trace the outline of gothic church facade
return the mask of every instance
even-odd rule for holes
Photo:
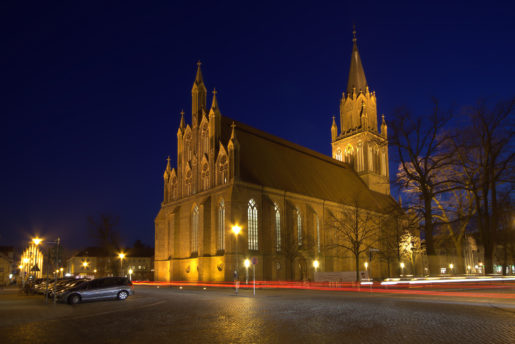
[[[155,221],[155,279],[162,281],[232,281],[236,270],[240,276],[245,275],[244,258],[257,257],[256,280],[293,280],[314,279],[312,263],[316,258],[320,263],[319,271],[353,271],[354,260],[347,254],[328,249],[331,233],[326,219],[344,207],[356,206],[355,199],[360,198],[359,206],[368,212],[382,216],[390,209],[393,201],[389,194],[387,129],[383,116],[380,133],[377,127],[376,93],[369,91],[355,38],[354,39],[348,85],[340,104],[340,132],[334,118],[331,129],[332,158],[261,131],[222,115],[215,90],[209,107],[207,101],[207,92],[199,63],[192,89],[192,110],[190,123],[186,123],[183,111],[177,133],[177,164],[173,168],[169,157],[164,174],[164,198]],[[377,263],[372,270],[372,275],[382,275],[385,269]],[[242,229],[236,235],[232,229],[235,225]]]

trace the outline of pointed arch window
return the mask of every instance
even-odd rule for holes
[[[217,246],[217,251],[221,251],[225,250],[225,207],[224,202],[222,199],[219,204],[218,211],[218,225]]]
[[[275,224],[276,244],[276,252],[280,252],[281,250],[281,219],[279,206],[275,203],[274,204]]]
[[[363,171],[364,167],[363,147],[363,146],[361,142],[360,142],[357,147],[357,171],[359,172]]]
[[[302,246],[302,239],[303,241],[302,232],[302,218],[300,210],[297,207],[296,211],[297,219],[297,230],[298,246]]]
[[[186,161],[190,161],[192,159],[192,155],[191,134],[189,133],[188,132],[185,138],[185,142],[184,147],[185,151]]]
[[[387,174],[386,154],[385,152],[384,152],[385,151],[381,152],[381,174],[384,176],[388,175]]]
[[[335,155],[335,159],[341,161],[342,161],[342,152],[340,148],[338,148]]]
[[[353,163],[353,154],[354,150],[352,146],[350,145],[349,144],[345,150],[345,162],[352,165]]]
[[[229,166],[227,157],[224,153],[220,158],[218,166],[218,173],[217,183],[218,185],[225,184],[227,183]]]
[[[374,170],[374,158],[372,146],[369,143],[368,148],[367,156],[368,164],[368,171],[373,172]]]
[[[199,215],[199,211],[198,206],[195,205],[192,211],[191,218],[191,253],[192,255],[197,254],[198,254],[198,237]]]
[[[253,198],[249,200],[248,207],[248,249],[250,250],[257,251],[259,246],[258,245],[258,214],[257,210],[256,203]]]

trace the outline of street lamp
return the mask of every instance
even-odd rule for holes
[[[318,260],[314,260],[313,262],[313,266],[315,270],[316,273],[319,266],[319,262]]]
[[[401,271],[401,276],[404,276],[403,271],[403,270],[405,266],[404,262],[402,262],[400,263]]]
[[[453,272],[453,269],[454,265],[451,263],[450,265],[449,263],[449,267],[452,275]]]
[[[365,269],[365,271],[367,274],[368,275],[368,264],[369,266],[368,262],[366,262],[364,263]],[[370,277],[370,276],[367,277],[371,278]]]
[[[132,276],[133,270],[131,269],[128,270],[130,280],[132,281]]]
[[[37,266],[38,264],[38,258],[37,254],[38,250],[37,247],[43,240],[40,238],[37,237],[32,239],[32,243],[35,245],[34,254],[34,266]],[[37,271],[34,271],[35,275],[34,278],[38,277],[37,276]]]
[[[249,259],[245,259],[244,264],[244,265],[246,269],[246,284],[248,284],[248,269],[250,266],[250,261]]]
[[[89,263],[86,261],[85,260],[82,264],[83,268],[83,270],[86,270],[88,266]]]
[[[119,259],[120,257],[120,262],[121,268],[120,273],[123,274],[123,260],[125,257],[125,253],[121,252],[118,255]]]
[[[238,252],[238,235],[241,231],[241,227],[237,225],[233,225],[232,227],[232,231],[235,235],[235,240],[236,260],[236,265],[234,274],[235,288],[235,293],[238,294],[239,283],[238,268],[238,263],[239,259]]]

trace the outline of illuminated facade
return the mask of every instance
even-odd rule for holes
[[[42,252],[37,245],[31,242],[26,250],[22,253],[21,258],[20,265],[24,266],[20,270],[24,277],[25,278],[32,276],[36,278],[41,278],[43,275],[43,263],[44,257]],[[31,271],[37,265],[39,271]]]
[[[354,204],[352,200],[360,198],[360,207],[381,217],[394,202],[389,195],[386,135],[386,124],[378,134],[375,95],[368,90],[356,45],[354,44],[353,59],[349,81],[353,91],[342,99],[340,124],[342,129],[339,136],[335,121],[331,127],[333,155],[340,151],[348,155],[329,157],[248,126],[221,114],[215,90],[208,108],[207,93],[199,63],[192,89],[192,110],[190,123],[187,124],[182,111],[177,136],[176,167],[168,157],[164,175],[164,193],[161,208],[155,220],[155,279],[163,281],[232,281],[236,269],[241,279],[245,274],[244,258],[257,257],[256,278],[262,280],[313,279],[315,258],[320,264],[317,271],[353,271],[353,258],[324,249],[328,241],[327,219],[330,214]],[[378,263],[371,265],[372,275],[382,275],[386,269]],[[231,229],[235,224],[243,229],[236,236]],[[370,147],[373,153],[364,152]]]

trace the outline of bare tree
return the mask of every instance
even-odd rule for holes
[[[336,213],[330,213],[328,219],[328,228],[332,230],[331,237],[326,247],[329,249],[343,249],[351,253],[354,257],[356,273],[356,281],[360,281],[360,257],[370,251],[369,250],[375,246],[380,236],[380,216],[360,207],[360,202],[355,200],[353,206],[346,206]]]
[[[88,217],[89,231],[91,237],[95,240],[97,245],[105,252],[104,262],[99,263],[99,274],[107,273],[110,271],[112,272],[118,269],[119,265],[113,258],[114,258],[116,251],[120,249],[120,238],[119,233],[116,229],[119,223],[119,218],[106,214],[101,214],[98,221],[94,217],[90,216]]]
[[[311,231],[306,231],[305,236],[301,241],[302,243],[299,245],[298,237],[292,227],[292,230],[286,230],[282,238],[281,249],[279,253],[284,256],[287,263],[287,267],[289,270],[289,280],[294,280],[295,276],[295,263],[297,259],[303,260],[305,264],[313,257],[314,249],[314,241],[313,237],[310,232]]]
[[[469,125],[453,142],[456,153],[456,158],[463,172],[462,178],[456,181],[473,195],[474,202],[481,240],[484,247],[485,273],[493,273],[493,257],[496,244],[499,225],[500,213],[498,194],[503,188],[511,189],[514,183],[514,161],[515,153],[513,147],[514,125],[512,116],[515,108],[515,97],[507,101],[501,102],[490,108],[482,101],[476,106],[469,109],[468,114]]]
[[[404,109],[397,110],[391,126],[393,132],[391,141],[392,145],[396,147],[400,163],[397,176],[397,181],[402,191],[406,193],[408,204],[420,214],[422,221],[422,229],[426,242],[426,248],[429,264],[429,273],[434,274],[440,271],[434,243],[434,205],[433,200],[436,195],[449,191],[447,183],[436,178],[441,170],[452,163],[448,149],[449,136],[443,131],[450,118],[450,114],[441,112],[435,100],[432,113],[426,116],[416,116]]]

